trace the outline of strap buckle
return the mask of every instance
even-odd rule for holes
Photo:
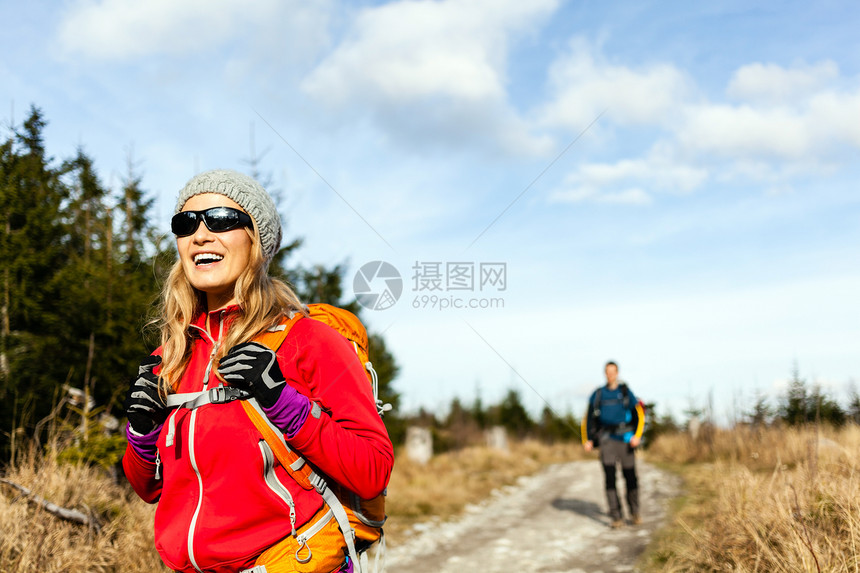
[[[315,489],[319,494],[323,495],[328,488],[328,486],[324,478],[315,472],[311,472],[308,479]]]
[[[232,387],[226,387],[220,383],[217,387],[208,389],[208,394],[209,402],[213,404],[221,404],[230,402],[241,398],[248,393],[240,389]]]

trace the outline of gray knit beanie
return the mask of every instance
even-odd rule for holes
[[[280,216],[272,198],[260,184],[252,178],[233,170],[218,169],[204,172],[193,177],[179,193],[175,213],[180,212],[187,201],[195,195],[206,193],[216,193],[226,196],[242,207],[252,218],[259,231],[263,255],[268,263],[280,248],[282,233]]]

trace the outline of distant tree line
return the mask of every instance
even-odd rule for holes
[[[98,176],[93,159],[80,147],[72,158],[56,161],[46,154],[43,132],[47,122],[38,108],[32,106],[23,124],[10,126],[0,141],[0,424],[0,447],[5,461],[13,438],[33,435],[40,422],[50,415],[68,386],[84,390],[116,417],[123,418],[121,403],[130,378],[142,358],[158,344],[153,331],[145,329],[157,301],[160,284],[176,257],[174,239],[161,233],[150,212],[153,201],[143,188],[143,179],[130,152],[126,172],[117,188],[109,188]],[[342,290],[343,266],[304,268],[286,263],[301,241],[297,238],[283,248],[270,269],[290,281],[305,302],[325,302],[360,310],[355,302],[345,302]],[[371,333],[371,359],[379,375],[381,398],[397,407],[399,396],[391,384],[399,368],[380,335]]]
[[[519,391],[511,387],[497,404],[487,404],[478,396],[469,404],[464,404],[460,398],[453,398],[444,414],[437,414],[422,408],[415,414],[398,417],[394,426],[387,424],[396,446],[402,444],[407,427],[412,425],[429,428],[433,436],[434,453],[439,453],[484,444],[486,440],[486,431],[495,426],[502,426],[510,438],[518,440],[531,439],[550,444],[566,442],[581,442],[581,417],[569,411],[561,412],[547,404],[541,410],[538,416],[533,416],[524,405]],[[680,431],[681,425],[669,414],[659,414],[655,402],[643,403],[646,414],[643,444],[645,448],[660,434]]]
[[[398,440],[395,444],[401,444],[406,426],[415,425],[431,429],[434,439],[434,452],[439,453],[485,443],[485,431],[493,426],[503,426],[511,438],[518,439],[535,439],[550,443],[581,440],[580,417],[569,412],[561,413],[546,405],[537,417],[532,416],[524,406],[519,391],[510,388],[497,404],[485,405],[479,396],[470,404],[465,404],[457,397],[451,401],[445,414],[435,414],[422,408],[415,414],[399,418],[396,423]],[[786,392],[778,397],[775,404],[761,393],[756,394],[749,405],[738,412],[737,423],[755,426],[793,426],[814,423],[841,426],[849,423],[860,424],[860,393],[852,385],[847,402],[843,407],[819,385],[811,385],[801,377],[795,365]],[[689,418],[696,417],[705,425],[713,424],[713,414],[704,409],[690,407],[685,413],[686,418],[679,422],[670,412],[661,412],[654,402],[644,402],[646,420],[642,447],[647,448],[660,434],[683,432]]]
[[[533,418],[524,405],[519,392],[515,389],[509,389],[501,400],[496,404],[485,405],[479,396],[470,404],[464,404],[460,398],[453,398],[447,409],[447,413],[437,415],[422,408],[416,414],[403,417],[397,421],[399,425],[406,426],[413,425],[429,428],[433,435],[434,452],[439,453],[485,443],[485,431],[494,426],[502,426],[512,439],[537,439],[549,443],[576,440],[580,440],[580,419],[569,413],[558,413],[546,405],[537,419]]]
[[[839,427],[849,424],[860,424],[860,395],[853,382],[849,384],[847,400],[842,404],[829,392],[819,384],[809,382],[801,376],[798,367],[795,363],[785,391],[774,399],[759,391],[746,401],[739,400],[732,418],[734,424],[756,427],[789,426],[799,426],[811,424],[820,424]],[[646,441],[662,433],[669,433],[683,430],[687,422],[679,423],[669,414],[650,419],[650,428],[646,427]],[[713,425],[713,414],[710,407],[703,409],[690,406],[685,412],[687,419],[698,418],[701,423]]]
[[[813,423],[819,423],[837,426],[842,426],[848,423],[860,424],[860,398],[856,386],[851,385],[847,402],[843,405],[818,384],[810,384],[800,376],[799,369],[795,364],[786,391],[780,398],[777,404],[772,404],[763,394],[757,394],[746,416],[747,423],[757,426],[775,425],[784,424],[790,426],[795,426]]]

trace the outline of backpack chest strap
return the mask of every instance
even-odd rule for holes
[[[242,400],[246,399],[251,395],[247,391],[219,384],[217,387],[195,392],[173,394],[167,395],[166,404],[168,408],[186,408],[192,410],[208,404],[221,404],[230,402],[238,399]],[[276,352],[289,333],[292,326],[302,315],[291,311],[286,321],[278,324],[255,336],[253,340]]]
[[[219,384],[217,387],[202,391],[168,395],[166,402],[167,407],[187,408],[192,410],[208,404],[221,404],[231,402],[238,399],[245,399],[249,397],[250,393],[244,390]]]

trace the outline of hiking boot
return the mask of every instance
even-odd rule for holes
[[[616,519],[611,522],[610,527],[613,529],[618,529],[624,526],[624,521],[621,519]]]
[[[634,514],[631,519],[631,523],[634,525],[639,525],[642,523],[642,519],[640,515],[638,514]]]

